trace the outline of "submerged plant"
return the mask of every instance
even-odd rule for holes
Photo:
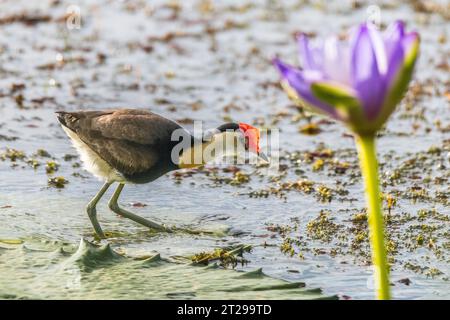
[[[390,299],[389,275],[384,238],[383,216],[380,201],[378,166],[375,145],[376,135],[402,98],[411,79],[419,48],[419,37],[416,32],[406,33],[403,22],[398,21],[388,27],[382,34],[371,24],[363,24],[353,30],[348,41],[341,41],[336,37],[330,37],[317,46],[311,45],[305,35],[299,35],[298,42],[302,69],[284,63],[278,59],[274,59],[274,64],[282,76],[281,84],[291,98],[298,103],[303,104],[318,112],[329,116],[346,124],[354,133],[359,152],[361,169],[364,177],[372,253],[377,289],[377,298],[382,299]]]

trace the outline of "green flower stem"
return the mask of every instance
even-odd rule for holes
[[[389,269],[388,265],[384,239],[384,226],[379,187],[378,166],[375,142],[375,135],[368,135],[366,136],[357,136],[356,141],[358,148],[360,160],[360,164],[365,184],[366,201],[368,208],[368,220],[371,243],[372,251],[372,257],[374,268],[374,276],[377,295],[377,299],[384,300],[390,299]]]

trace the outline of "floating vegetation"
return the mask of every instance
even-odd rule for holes
[[[292,219],[292,225],[272,225],[266,229],[280,236],[281,240],[279,244],[280,251],[291,257],[301,256],[301,259],[311,259],[306,253],[310,253],[314,255],[327,253],[333,256],[339,255],[356,257],[365,263],[370,257],[369,236],[367,230],[367,212],[355,212],[352,216],[350,225],[332,218],[330,211],[320,211],[317,217],[307,222],[306,227],[306,238],[298,234],[299,230],[298,220]],[[450,257],[448,250],[450,246],[450,230],[450,225],[441,223],[450,219],[450,215],[441,213],[434,209],[429,210],[421,209],[414,215],[399,213],[386,213],[384,217],[387,230],[386,250],[388,254],[389,264],[398,265],[418,273],[433,277],[441,277],[446,280],[447,276],[440,268],[428,266],[431,256],[422,256],[422,264],[413,264],[408,261],[408,255],[422,248],[432,253],[437,261],[446,262]],[[319,245],[322,243],[333,246],[327,250]],[[320,241],[314,245],[311,240]]]
[[[59,176],[57,177],[52,177],[48,179],[48,185],[53,187],[60,188],[64,188],[65,186],[69,181],[64,178],[65,177]]]
[[[319,159],[315,160],[315,161],[312,166],[312,170],[314,171],[318,171],[323,169],[325,163],[323,159]]]
[[[66,154],[63,156],[63,160],[66,161],[71,161],[78,158],[78,156],[76,155],[70,154]]]
[[[38,149],[36,152],[36,156],[48,158],[51,157],[50,153],[44,149]]]
[[[337,233],[341,227],[338,224],[334,223],[330,217],[330,212],[325,211],[321,211],[316,219],[311,220],[307,225],[307,234],[313,239],[317,239],[328,242],[332,240]]]
[[[327,202],[331,202],[332,198],[332,193],[331,189],[326,186],[322,185],[321,185],[316,188],[318,198],[322,201]]]
[[[220,266],[226,268],[235,268],[239,264],[243,266],[249,263],[249,261],[243,258],[243,253],[247,252],[251,252],[253,246],[246,245],[236,248],[228,249],[218,248],[211,252],[201,252],[191,257],[192,262],[195,264],[202,264],[207,265],[212,262],[218,261]]]
[[[283,237],[287,236],[290,232],[298,230],[297,229],[297,225],[292,226],[286,225],[273,224],[269,224],[266,228],[268,231],[275,232],[282,236]]]
[[[7,148],[6,151],[1,154],[0,155],[0,159],[4,160],[8,159],[12,162],[14,162],[18,160],[23,160],[26,156],[24,152],[22,151],[11,148]]]
[[[385,201],[387,209],[388,209],[388,213],[390,214],[392,209],[397,205],[397,198],[389,194],[382,194],[381,196],[384,201]]]
[[[309,123],[305,125],[300,127],[299,130],[300,133],[308,135],[316,135],[320,133],[322,131],[319,126],[315,123]]]
[[[247,183],[250,181],[250,177],[248,174],[241,172],[237,172],[234,174],[234,178],[229,182],[229,184],[234,185],[239,185]]]
[[[35,158],[31,158],[27,160],[27,163],[34,169],[35,169],[41,165],[38,160],[34,159]]]
[[[283,185],[283,189],[286,190],[292,189],[293,188],[295,189],[309,194],[309,193],[313,192],[314,188],[313,189],[314,183],[315,182],[303,179],[291,184],[289,182],[288,185]]]
[[[57,171],[58,171],[60,165],[57,162],[53,161],[47,161],[46,166],[46,171],[48,174],[52,174]]]

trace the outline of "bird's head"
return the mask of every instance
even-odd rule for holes
[[[237,150],[244,150],[255,154],[268,163],[269,161],[267,157],[261,150],[260,143],[260,133],[259,129],[248,124],[244,123],[226,123],[206,133],[205,138],[210,139],[217,140],[222,139],[222,143],[232,137],[233,144],[231,148],[227,144],[226,149],[232,153],[237,153]]]

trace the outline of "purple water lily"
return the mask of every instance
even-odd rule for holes
[[[416,32],[406,33],[403,22],[396,22],[381,34],[372,24],[363,24],[351,32],[350,41],[341,41],[336,37],[331,37],[316,46],[310,44],[306,35],[301,35],[298,39],[302,69],[285,64],[278,59],[274,59],[274,64],[280,72],[282,79],[281,84],[291,98],[306,105],[319,112],[324,113],[347,124],[354,133],[360,161],[361,171],[364,178],[374,275],[378,299],[390,299],[389,267],[386,252],[383,214],[381,206],[376,148],[376,132],[381,128],[404,94],[411,78],[419,50],[419,37]]]
[[[282,84],[291,96],[298,98],[307,105],[318,111],[329,115],[348,124],[352,130],[359,134],[372,134],[380,129],[404,94],[411,78],[418,52],[419,44],[419,36],[416,32],[406,33],[403,22],[395,22],[382,33],[374,26],[370,24],[362,24],[351,33],[349,41],[341,41],[336,37],[331,37],[314,47],[305,35],[299,35],[298,40],[301,69],[286,64],[276,58],[274,62],[282,77]]]

